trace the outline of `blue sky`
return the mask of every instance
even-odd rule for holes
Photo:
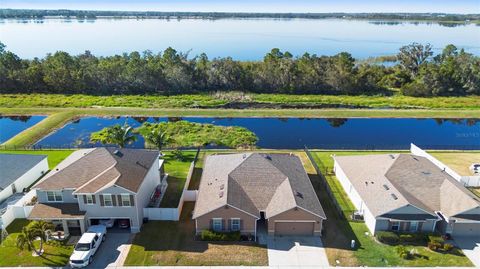
[[[105,0],[79,0],[75,1],[71,0],[67,1],[51,0],[0,0],[0,7],[7,8],[60,9],[58,8],[71,9],[102,10],[137,10],[141,11],[145,10],[160,11],[221,11],[231,12],[235,11],[240,12],[434,12],[457,13],[480,13],[480,0],[398,0],[394,1],[384,0],[246,0],[238,1],[216,0],[124,0],[117,1]]]

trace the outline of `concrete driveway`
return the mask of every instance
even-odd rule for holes
[[[476,267],[480,267],[480,236],[472,237],[458,237],[454,239],[454,240],[458,247],[460,247],[465,254],[472,262]]]
[[[111,266],[122,266],[128,250],[128,244],[131,233],[111,233],[107,230],[107,236],[105,241],[101,244],[100,248],[95,255],[93,263],[88,266],[88,268],[105,268]]]
[[[314,267],[318,266],[322,266],[324,267],[329,266],[325,250],[319,237],[307,236],[285,236],[279,237],[269,236],[267,240],[268,254],[269,266],[287,267],[310,266]]]

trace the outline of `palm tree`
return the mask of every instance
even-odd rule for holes
[[[55,228],[51,222],[39,221],[34,221],[22,228],[22,234],[18,235],[16,243],[17,247],[23,250],[26,246],[29,251],[33,250],[40,257],[43,253],[43,243],[47,240],[46,235],[49,230],[53,230]],[[36,249],[33,242],[36,238],[40,239],[39,249]]]
[[[159,151],[161,153],[162,148],[171,141],[171,139],[168,135],[166,131],[163,131],[158,128],[156,129],[149,130],[149,128],[145,128],[145,131],[143,131],[142,135],[147,143],[155,146]]]
[[[123,148],[127,145],[137,140],[137,136],[134,132],[134,128],[125,123],[123,126],[117,124],[113,126],[107,127],[97,132],[91,134],[90,140],[93,142],[100,142],[103,144],[113,144],[117,145],[121,148]]]

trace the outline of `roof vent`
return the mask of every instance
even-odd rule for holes
[[[398,200],[398,197],[396,195],[392,193],[391,196],[394,200]]]
[[[297,191],[296,192],[296,196],[303,199],[304,198],[302,193],[301,193]]]
[[[140,166],[145,169],[148,169],[148,167],[147,167],[139,162],[140,161],[136,161],[136,164]]]
[[[243,159],[247,158],[246,157],[246,154],[243,154]]]
[[[222,198],[224,194],[224,192],[222,191],[220,192],[219,193],[219,198]]]
[[[223,183],[220,187],[220,190],[223,190],[225,186]]]
[[[427,171],[422,171],[422,174],[426,175],[430,175],[431,173]]]
[[[267,155],[264,157],[268,160],[272,160],[271,156]]]
[[[121,150],[116,150],[112,153],[115,155],[119,157],[122,157],[123,155],[124,154],[119,151]]]
[[[372,184],[374,184],[374,181],[369,182]]]
[[[412,156],[412,157],[414,160],[419,161],[417,158]]]
[[[391,189],[385,184],[383,184],[383,188],[386,190],[387,190]]]
[[[389,155],[391,159],[395,159],[395,156],[391,154],[389,154]]]
[[[368,181],[365,181],[365,185],[368,186]]]

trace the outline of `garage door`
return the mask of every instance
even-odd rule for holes
[[[275,235],[313,235],[314,227],[314,222],[276,222],[275,225]]]
[[[465,236],[480,235],[480,223],[455,223],[453,231],[453,236]]]

